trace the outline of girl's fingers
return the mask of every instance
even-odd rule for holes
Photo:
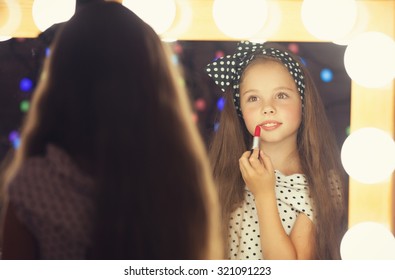
[[[254,149],[252,152],[250,158],[249,156],[249,161],[251,165],[254,169],[261,168],[263,164],[263,163],[260,157],[260,150],[258,149]]]
[[[239,160],[239,163],[240,167],[243,167],[244,171],[245,174],[247,171],[247,170],[251,169],[251,164],[249,160],[250,156],[250,151],[248,151],[244,153],[243,154]]]
[[[249,151],[247,151],[243,153],[241,157],[242,158],[248,159],[250,156],[251,152]]]
[[[243,153],[243,154],[239,160],[239,164],[244,164],[242,165],[248,166],[249,164],[249,160],[248,160],[249,158],[248,153],[250,152],[247,152]]]
[[[243,154],[239,160],[240,169],[242,166],[244,174],[247,174],[247,172],[252,172],[252,170],[258,170],[263,168],[264,169],[268,171],[273,171],[272,163],[271,162],[270,158],[266,155],[265,155],[263,151],[258,149],[254,149],[253,151],[248,151],[244,153]]]
[[[245,181],[247,177],[248,178],[251,177],[253,170],[248,160],[248,158],[243,158],[242,156],[239,161],[239,166],[241,173],[242,176]]]
[[[261,160],[260,154],[260,150],[259,149],[255,149],[253,150],[244,152],[240,159],[239,160],[240,163],[244,164],[246,168],[251,167],[255,168],[259,167],[263,163]]]
[[[250,160],[252,158],[259,159],[260,150],[256,148],[250,151],[250,158],[249,156]]]
[[[242,172],[246,172],[246,169],[250,167],[250,163],[249,162],[248,157],[245,152],[239,160],[239,165]]]

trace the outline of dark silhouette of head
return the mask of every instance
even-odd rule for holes
[[[22,134],[23,141],[14,164],[15,170],[25,158],[44,154],[46,146],[51,143],[63,148],[74,160],[83,171],[91,175],[97,187],[97,211],[92,246],[87,253],[87,257],[98,259],[188,259],[215,258],[219,256],[212,240],[217,237],[216,198],[203,143],[193,121],[188,99],[177,71],[169,60],[169,51],[153,29],[132,12],[117,2],[94,1],[82,9],[63,25],[56,35],[40,81],[33,96],[33,101]]]

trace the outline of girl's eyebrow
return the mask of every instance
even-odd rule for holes
[[[275,91],[284,90],[289,91],[296,92],[295,89],[293,89],[289,87],[283,86],[279,86],[281,87],[277,87],[272,90]],[[248,89],[242,92],[241,93],[242,96],[246,94],[251,92],[255,93],[259,93],[260,91],[259,89],[251,88],[252,89]]]
[[[258,89],[251,88],[253,89],[249,89],[245,91],[241,92],[241,95],[244,95],[251,92],[257,93],[260,92]]]
[[[276,91],[281,90],[294,91],[296,90],[289,87],[283,86],[281,86],[274,89]]]

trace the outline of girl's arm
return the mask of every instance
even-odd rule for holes
[[[37,248],[35,239],[31,232],[19,221],[11,204],[5,205],[5,213],[2,230],[2,247],[1,245],[2,254],[1,255],[2,259],[22,259],[26,260],[31,259],[36,259],[38,255],[36,247]]]
[[[275,184],[275,177],[273,168],[270,159],[261,151],[255,150],[250,157],[250,152],[244,153],[240,160],[240,169],[244,180],[249,189],[254,195],[259,221],[261,246],[265,259],[312,259],[314,256],[314,243],[315,238],[314,233],[314,226],[310,219],[304,214],[299,214],[292,231],[288,237],[282,225],[278,211],[277,205],[277,201],[274,188]]]
[[[299,214],[295,222],[295,224],[290,235],[288,236],[283,228],[277,208],[277,201],[273,190],[273,194],[266,194],[265,196],[255,197],[255,201],[258,214],[260,233],[260,237],[263,254],[266,259],[312,259],[314,255],[314,226],[311,220],[304,214]]]

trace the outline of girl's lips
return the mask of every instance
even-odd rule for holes
[[[275,129],[282,125],[282,123],[275,121],[266,121],[260,125],[261,128],[266,131],[270,131]]]

